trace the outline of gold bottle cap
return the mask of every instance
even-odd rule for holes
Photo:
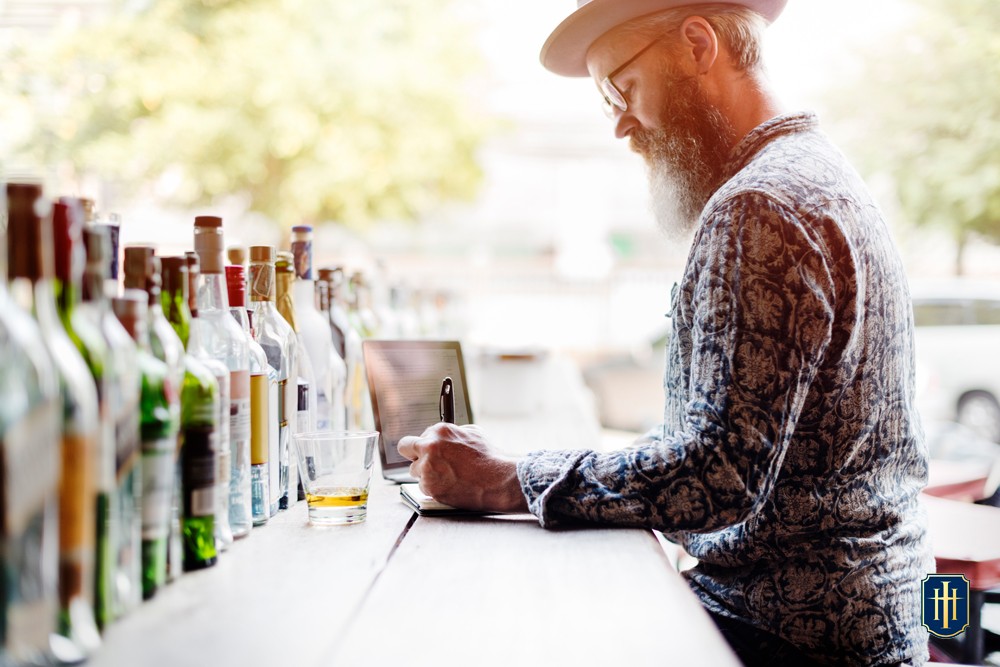
[[[275,250],[274,246],[250,246],[250,262],[259,262],[274,263],[275,259]]]

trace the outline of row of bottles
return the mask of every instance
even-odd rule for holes
[[[66,196],[50,204],[37,183],[8,183],[6,236],[0,235],[0,565],[0,665],[77,664],[99,648],[103,631],[181,573],[213,566],[228,546],[303,498],[290,446],[293,432],[373,427],[360,347],[366,324],[347,307],[340,291],[350,286],[341,269],[312,269],[312,228],[295,227],[290,252],[267,246],[228,249],[228,265],[221,217],[199,216],[194,221],[193,251],[179,256],[159,256],[151,246],[126,246],[119,277],[118,222],[99,220],[90,201]]]

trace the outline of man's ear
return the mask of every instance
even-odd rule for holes
[[[716,34],[710,23],[705,18],[698,16],[690,16],[682,24],[680,30],[680,38],[683,57],[694,70],[695,74],[704,74],[710,70],[717,59],[719,46]]]

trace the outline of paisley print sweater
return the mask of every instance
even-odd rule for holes
[[[924,663],[928,638],[920,620],[920,580],[934,568],[918,494],[927,479],[927,453],[914,406],[912,315],[906,276],[884,220],[860,177],[820,130],[813,114],[775,117],[749,133],[734,150],[725,181],[702,212],[682,278],[670,301],[673,330],[667,353],[664,422],[626,450],[610,453],[587,451],[538,451],[518,462],[518,477],[530,508],[545,528],[579,520],[659,529],[699,560],[685,575],[706,608],[774,633],[828,664]]]

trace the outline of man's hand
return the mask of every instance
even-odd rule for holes
[[[398,453],[411,460],[410,475],[419,480],[423,492],[446,504],[466,509],[507,512],[527,512],[527,505],[516,474],[516,460],[499,455],[487,442],[481,429],[476,425],[461,426],[445,423],[440,423],[428,428],[420,437],[408,436],[399,439]]]

